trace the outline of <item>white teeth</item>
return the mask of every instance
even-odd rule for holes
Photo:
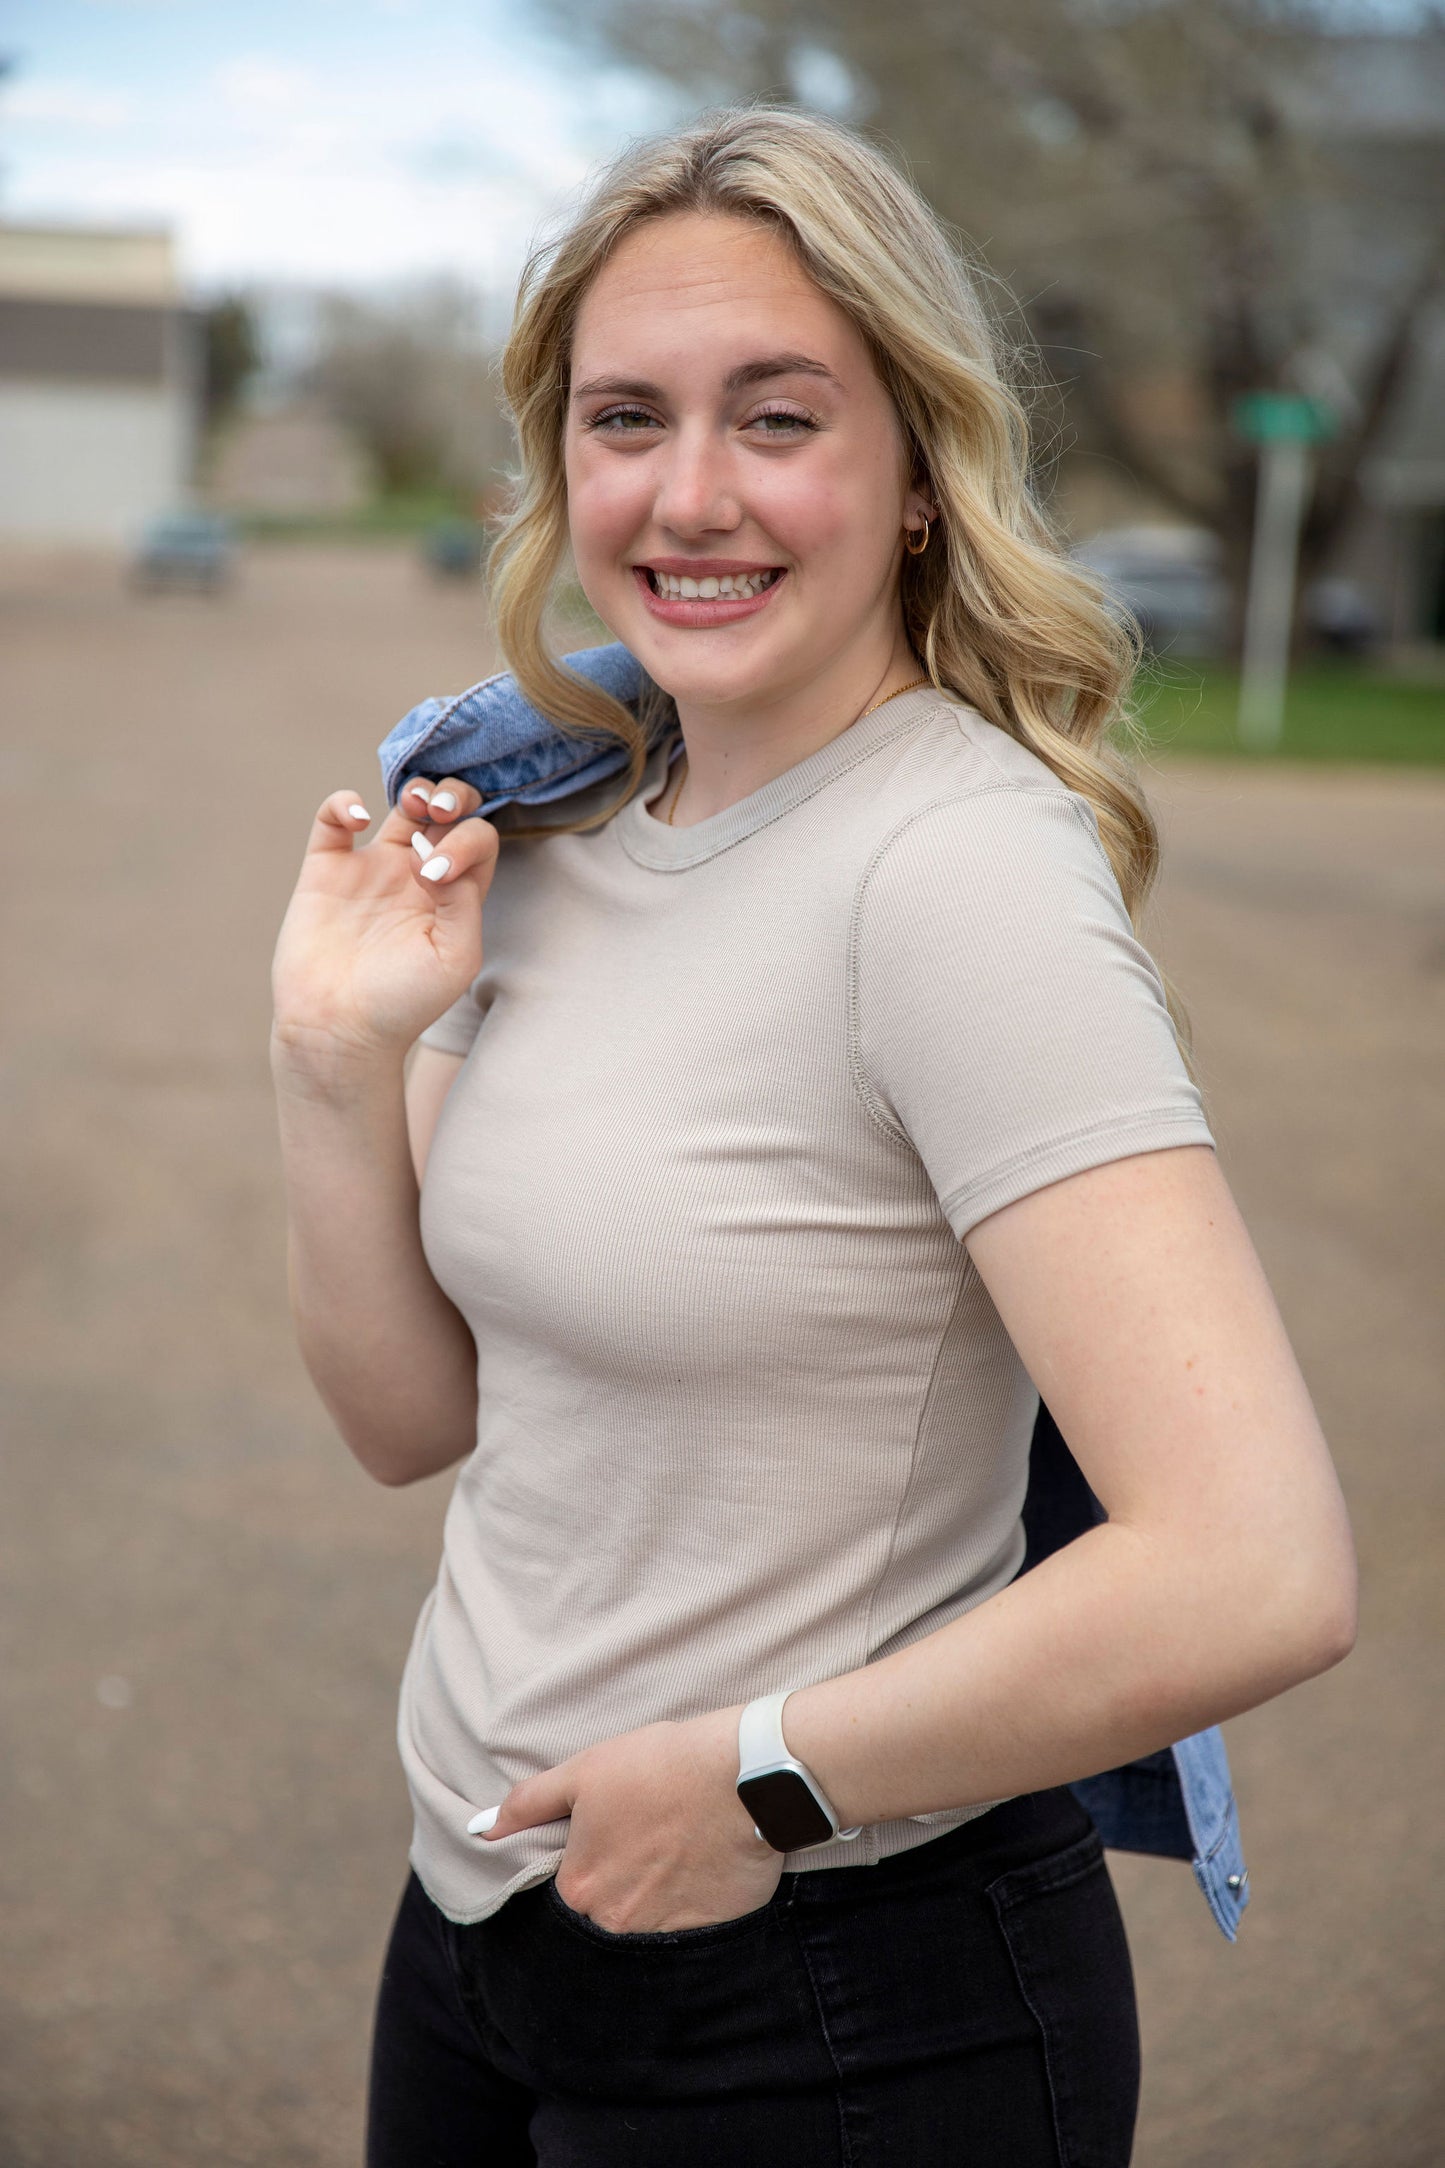
[[[743,575],[705,576],[699,579],[655,571],[652,576],[656,591],[664,599],[683,599],[750,598],[760,593],[774,581],[775,573],[765,571]]]

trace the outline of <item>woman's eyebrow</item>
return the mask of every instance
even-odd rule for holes
[[[659,387],[643,380],[620,378],[595,378],[573,388],[572,396],[574,400],[595,396],[636,398],[657,401],[662,397]]]
[[[839,379],[823,362],[800,353],[784,353],[743,364],[731,371],[725,380],[725,389],[731,392],[743,389],[777,376],[795,374],[803,374],[825,379],[839,389],[843,388]]]
[[[805,374],[825,380],[842,390],[840,380],[822,361],[800,353],[783,353],[742,363],[729,372],[724,381],[724,391],[732,393],[782,375]],[[618,377],[598,377],[576,386],[571,396],[576,399],[598,396],[639,398],[658,402],[664,397],[660,387],[644,380]]]

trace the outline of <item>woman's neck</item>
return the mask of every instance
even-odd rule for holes
[[[670,816],[671,825],[684,828],[708,819],[755,793],[843,733],[869,707],[923,674],[901,628],[887,660],[846,658],[813,680],[802,694],[793,693],[775,701],[723,707],[678,700],[687,763],[679,785],[675,779],[653,804],[654,815]]]

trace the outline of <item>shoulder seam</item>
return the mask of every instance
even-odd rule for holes
[[[943,808],[998,794],[1063,799],[1077,816],[1073,794],[1061,783],[1027,783],[999,776],[991,781],[936,797],[902,817],[874,847],[859,876],[849,917],[847,961],[848,1058],[851,1080],[869,1118],[891,1141],[913,1148],[906,1131],[885,1111],[869,1081],[861,1045],[862,1026],[859,969],[862,918],[869,883],[893,845],[916,823]]]

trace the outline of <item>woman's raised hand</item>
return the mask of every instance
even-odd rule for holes
[[[488,822],[466,818],[481,803],[476,789],[450,776],[435,784],[422,777],[410,784],[369,843],[358,848],[358,837],[371,818],[353,791],[333,792],[318,809],[294,892],[280,930],[273,965],[274,1045],[302,1067],[403,1052],[466,988],[482,966],[482,904],[495,870],[500,838]]]

